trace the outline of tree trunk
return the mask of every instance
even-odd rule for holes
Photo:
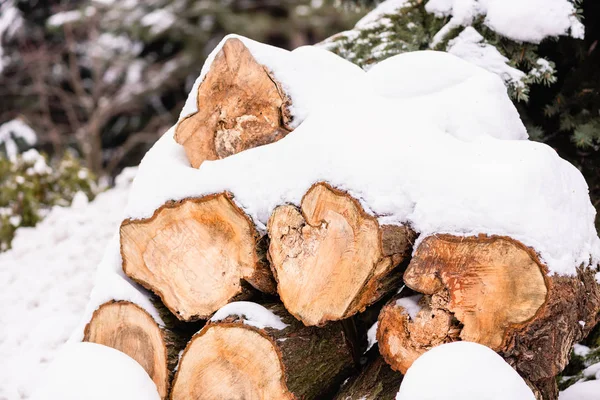
[[[199,198],[192,198],[166,204],[157,210],[151,218],[140,220],[124,220],[120,230],[121,250],[124,273],[161,297],[166,307],[182,321],[191,321],[207,318],[224,305],[232,301],[251,297],[254,288],[267,293],[275,293],[275,287],[258,234],[251,220],[233,202],[230,194],[223,193]]]
[[[459,237],[448,235],[429,236],[419,245],[404,276],[405,285],[425,295],[419,302],[420,310],[411,316],[409,310],[393,301],[386,305],[379,318],[378,338],[381,352],[388,363],[395,369],[404,373],[418,356],[434,346],[455,340],[467,340],[485,345],[496,351],[526,379],[538,397],[545,399],[555,399],[558,393],[554,377],[566,366],[572,345],[586,335],[596,322],[600,305],[600,287],[593,277],[595,273],[591,268],[581,267],[577,277],[550,275],[533,250],[510,238],[497,236]]]
[[[179,351],[183,348],[186,342],[185,340],[164,327],[160,327],[155,321],[144,309],[133,303],[125,301],[110,301],[101,305],[93,314],[91,319],[85,328],[83,341],[96,343],[111,347],[128,355],[139,363],[146,371],[155,383],[161,398],[166,400],[172,373],[176,365]]]
[[[234,315],[226,316],[222,321],[211,321],[189,342],[182,356],[173,382],[172,400],[203,399],[271,399],[275,400],[294,399],[314,399],[331,393],[353,369],[353,358],[340,323],[332,323],[323,328],[306,327],[291,316],[281,304],[259,305],[251,302],[253,309],[260,308],[261,312],[281,321],[275,328],[264,326],[258,321]]]
[[[290,100],[266,67],[258,63],[244,44],[238,39],[228,39],[216,56],[198,89],[197,104],[198,111],[182,120],[176,128],[175,140],[183,145],[192,166],[198,168],[203,161],[221,159],[251,148],[275,142],[286,136],[291,131],[289,110]]]
[[[339,393],[335,396],[334,400],[394,400],[399,389],[402,379],[402,374],[392,370],[385,362],[381,356],[379,356],[368,363],[359,375],[351,379],[343,385]]]
[[[289,312],[307,325],[322,325],[329,321],[344,319],[364,310],[367,306],[376,301],[400,282],[401,269],[397,265],[410,255],[414,232],[405,226],[379,225],[376,218],[366,213],[358,202],[349,195],[326,184],[320,183],[313,186],[303,197],[300,209],[290,205],[281,206],[275,209],[268,223],[268,232],[270,239],[269,255],[273,272],[278,284],[279,295]]]

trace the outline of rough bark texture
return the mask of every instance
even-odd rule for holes
[[[198,89],[197,104],[198,112],[187,117],[178,124],[175,134],[176,141],[183,145],[192,166],[198,168],[203,161],[221,159],[251,148],[275,142],[286,136],[291,131],[289,110],[290,100],[266,67],[258,63],[240,39],[228,39],[215,58],[207,74]]]
[[[270,328],[260,329],[244,323],[242,317],[232,316],[222,321],[208,323],[190,342],[183,353],[174,382],[171,396],[172,400],[195,399],[252,399],[271,400],[321,398],[337,388],[341,382],[353,369],[352,355],[340,323],[332,323],[321,329],[305,326],[291,316],[281,304],[264,305],[281,318],[288,326],[281,330]]]
[[[270,239],[269,255],[272,270],[277,281],[280,298],[291,313],[307,325],[321,325],[329,321],[343,319],[363,310],[399,284],[401,271],[398,264],[409,256],[415,232],[404,226],[380,226],[376,218],[365,213],[359,203],[348,194],[323,183],[318,183],[307,192],[302,200],[300,209],[290,205],[281,206],[275,209],[268,223],[268,231]]]
[[[448,235],[426,237],[417,249],[403,279],[408,287],[425,295],[419,304],[423,307],[413,321],[403,309],[392,302],[385,307],[380,316],[378,334],[382,354],[394,369],[404,372],[420,354],[434,346],[453,340],[468,340],[486,345],[501,354],[528,382],[538,397],[546,399],[555,399],[557,395],[555,376],[566,366],[572,345],[588,332],[579,322],[583,321],[588,328],[594,326],[600,309],[600,288],[594,279],[594,270],[587,268],[581,269],[577,277],[548,276],[547,268],[541,262],[533,250],[510,238],[497,236],[459,237]]]
[[[547,301],[532,321],[517,330],[507,341],[500,353],[519,373],[529,381],[539,399],[557,399],[558,393],[555,377],[566,367],[574,343],[581,341],[599,321],[600,314],[600,286],[595,279],[595,271],[590,268],[580,268],[576,277],[560,276],[552,276],[548,279],[549,295]]]
[[[147,312],[135,304],[125,301],[110,301],[100,306],[94,313],[90,321],[85,328],[83,341],[96,343],[111,347],[128,355],[139,363],[146,371],[155,383],[162,400],[167,397],[171,375],[177,363],[177,355],[186,342],[169,330],[159,326]]]
[[[388,364],[386,364],[382,357],[379,356],[368,363],[364,368],[359,375],[349,380],[341,389],[339,393],[335,396],[334,400],[394,400],[399,389],[403,376],[399,373],[392,370]]]
[[[261,254],[258,235],[251,220],[233,202],[229,194],[223,193],[199,198],[192,198],[166,204],[157,210],[151,218],[142,220],[127,220],[122,223],[120,231],[121,251],[124,272],[133,279],[160,296],[166,307],[183,321],[192,321],[206,318],[228,302],[250,297],[253,288],[270,293],[275,293],[275,284],[265,258]]]

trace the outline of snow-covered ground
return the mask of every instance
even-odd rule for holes
[[[129,186],[135,172],[132,168],[118,178],[116,187],[98,195],[94,201],[88,203],[84,195],[77,195],[70,208],[55,207],[44,220],[34,228],[22,228],[17,231],[12,250],[0,254],[0,348],[0,400],[13,400],[29,398],[48,364],[71,335],[85,309],[94,278],[94,272],[103,256],[107,244],[118,228],[126,202]]]

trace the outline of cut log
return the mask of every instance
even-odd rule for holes
[[[178,125],[175,132],[175,140],[183,146],[192,166],[198,168],[203,161],[221,159],[251,148],[275,142],[286,136],[291,131],[289,110],[290,100],[273,77],[268,68],[258,63],[244,44],[238,39],[228,39],[216,56],[198,89],[197,102],[198,111],[182,120]]]
[[[363,310],[393,288],[397,287],[402,272],[398,265],[410,256],[414,233],[409,227],[389,225],[380,226],[376,218],[367,214],[358,202],[348,194],[323,183],[318,183],[307,192],[302,200],[300,209],[290,205],[281,206],[275,209],[268,223],[268,232],[270,239],[269,255],[272,269],[278,285],[278,293],[288,311],[307,325],[322,325],[329,321],[344,319]]]
[[[367,364],[360,374],[343,385],[339,393],[335,396],[334,400],[394,400],[396,396],[402,380],[402,374],[392,370],[380,355],[373,360]]]
[[[454,340],[472,341],[485,345],[496,351],[526,379],[538,397],[552,400],[558,395],[554,377],[566,366],[572,345],[587,333],[585,326],[593,327],[600,309],[600,287],[594,279],[594,270],[582,267],[576,277],[549,276],[547,269],[533,250],[510,238],[497,236],[457,237],[449,235],[436,235],[424,239],[417,249],[404,276],[405,285],[425,295],[420,303],[422,309],[411,319],[406,310],[392,302],[385,307],[379,318],[378,338],[382,355],[392,368],[404,373],[417,357],[432,347]]]
[[[118,350],[128,355],[139,363],[145,370],[157,386],[158,392],[162,399],[167,398],[171,373],[176,365],[178,352],[181,347],[181,342],[169,331],[160,327],[148,313],[136,304],[125,301],[110,301],[101,305],[93,314],[91,319],[85,328],[83,341],[101,344]]]
[[[379,316],[377,332],[377,338],[380,352],[393,369],[404,374],[416,359],[425,352],[435,346],[457,340],[460,328],[450,312],[443,309],[432,309],[429,305],[430,299],[424,296],[419,303],[421,307],[415,319],[411,319],[408,310],[398,302],[399,298],[392,299],[382,310]]]
[[[198,198],[192,198],[166,204],[157,210],[151,218],[142,220],[125,220],[120,227],[121,252],[124,272],[130,277],[159,296],[167,308],[181,320],[190,321],[207,318],[224,305],[232,301],[247,298],[252,294],[252,288],[269,293],[275,293],[275,284],[259,242],[259,236],[251,220],[233,202],[230,194],[222,193]]]
[[[277,323],[275,327],[266,326],[260,321],[247,320],[240,316],[229,316],[219,321],[209,322],[188,344],[181,358],[174,381],[172,395],[172,400],[203,399],[256,399],[269,400],[298,399],[315,399],[336,389],[342,381],[353,369],[353,359],[340,323],[332,323],[321,329],[305,326],[289,315],[281,304],[259,305],[253,303],[253,308],[263,309],[258,313],[270,315],[269,319],[275,319]]]

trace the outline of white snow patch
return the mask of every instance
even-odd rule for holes
[[[600,380],[593,380],[591,381],[577,382],[559,394],[559,400],[598,400],[600,392]]]
[[[357,29],[367,29],[377,24],[379,24],[382,17],[387,14],[393,14],[405,6],[408,2],[408,0],[388,0],[381,3],[374,9],[367,14],[357,22],[354,28]]]
[[[438,346],[428,351],[418,358],[408,370],[401,384],[396,400],[429,400],[433,399],[456,400],[503,400],[507,399],[516,400],[534,400],[535,397],[527,385],[514,369],[509,366],[502,358],[492,350],[480,344],[469,342],[459,341]]]
[[[413,118],[421,118],[437,125],[445,132],[462,140],[468,141],[479,140],[490,136],[499,139],[527,139],[528,135],[513,102],[509,99],[505,85],[497,75],[460,58],[445,52],[426,51],[405,53],[394,56],[372,67],[366,75],[370,84],[377,94],[392,99],[401,100],[397,107],[413,114]]]
[[[584,369],[583,373],[584,377],[588,378],[589,379],[600,379],[600,362],[591,365],[585,369]]]
[[[114,235],[122,219],[121,211],[124,207],[130,183],[135,169],[127,169],[117,179],[116,187],[98,195],[94,201],[85,204],[82,198],[75,200],[71,208],[54,207],[45,218],[34,228],[18,228],[10,250],[0,254],[0,282],[4,283],[0,294],[0,303],[7,305],[0,314],[0,383],[0,399],[28,399],[38,383],[39,378],[59,349],[71,336],[84,311],[93,285],[94,273],[105,252],[107,244]],[[82,333],[83,326],[77,331]]]
[[[6,55],[2,44],[3,40],[7,40],[13,37],[18,30],[23,26],[23,19],[20,10],[15,5],[13,0],[6,0],[0,3],[0,74],[10,61],[10,56]]]
[[[266,223],[275,207],[287,203],[298,205],[306,192],[315,182],[326,181],[358,199],[367,212],[378,217],[381,223],[409,223],[423,237],[437,233],[460,235],[492,234],[509,236],[537,250],[551,273],[575,274],[577,266],[600,260],[600,242],[594,226],[595,210],[590,201],[587,185],[580,172],[546,145],[525,140],[499,140],[523,138],[522,126],[499,77],[450,55],[445,54],[444,63],[432,65],[431,60],[445,53],[419,52],[394,57],[384,61],[367,73],[331,53],[313,48],[301,48],[291,53],[269,47],[265,53],[255,53],[253,41],[250,50],[269,67],[295,100],[295,93],[301,98],[303,121],[292,133],[276,143],[251,149],[221,160],[207,161],[198,169],[191,168],[183,148],[173,140],[174,128],[170,129],[144,157],[125,212],[130,219],[146,218],[167,201],[228,191],[234,194],[236,203],[251,217],[259,230],[264,232]],[[401,73],[403,64],[410,62],[410,69],[418,73],[409,79],[431,82],[424,91],[403,83],[409,80]],[[186,103],[182,117],[195,110],[198,79]],[[328,82],[317,89],[304,72],[320,70],[314,81],[328,76]],[[381,95],[382,82],[386,82],[390,90]],[[449,111],[439,105],[448,105],[451,99],[455,105]],[[286,64],[290,57],[299,63]],[[454,98],[446,94],[454,90]]]
[[[23,140],[26,144],[32,146],[37,142],[37,135],[22,119],[17,118],[0,125],[0,145],[4,145],[6,150],[7,156],[10,160],[15,160],[18,152],[17,140],[19,139]]]
[[[242,318],[243,323],[260,329],[269,328],[280,330],[285,329],[288,325],[283,322],[280,317],[276,315],[271,311],[259,304],[247,301],[231,302],[224,306],[215,313],[210,320],[213,322],[220,321],[230,316],[236,315]]]
[[[171,12],[165,9],[157,9],[141,17],[141,22],[142,26],[149,27],[152,34],[156,35],[161,33],[165,31],[171,27],[176,21],[175,15]]]
[[[536,67],[532,68],[529,74],[533,76],[538,78],[548,73],[553,73],[554,69],[551,65],[549,61],[542,58],[541,58],[536,61]]]
[[[422,308],[418,303],[422,297],[422,295],[417,295],[401,298],[396,301],[396,306],[403,307],[406,312],[412,320],[415,320],[417,314]]]
[[[131,38],[124,34],[115,35],[115,34],[105,32],[99,35],[97,39],[92,43],[92,47],[88,50],[91,57],[98,57],[104,59],[109,59],[118,55],[136,56],[142,51],[143,47],[142,41],[132,40]]]
[[[573,348],[574,354],[578,356],[583,357],[587,356],[591,350],[589,347],[576,343]]]
[[[448,43],[447,52],[467,61],[479,66],[501,77],[507,83],[516,86],[523,86],[523,80],[526,76],[524,72],[508,65],[509,60],[499,52],[497,48],[485,42],[484,38],[472,27],[466,27],[459,35]]]
[[[376,322],[368,329],[367,333],[367,337],[368,345],[366,350],[365,353],[371,349],[377,342],[377,338],[376,337],[378,326],[378,322]]]
[[[15,227],[18,227],[20,224],[22,220],[22,217],[19,215],[14,215],[9,218],[9,223]]]
[[[577,20],[573,3],[567,0],[429,0],[425,7],[427,11],[438,16],[451,16],[450,27],[470,25],[477,16],[485,15],[485,24],[499,34],[516,41],[538,43],[548,37],[554,37],[564,35],[569,35],[575,38],[582,39],[584,35],[584,26]]]
[[[65,346],[51,365],[42,384],[33,397],[36,400],[109,400],[160,400],[156,386],[141,365],[124,353],[109,347],[93,343],[75,343]]]
[[[26,175],[38,175],[49,174],[53,171],[51,169],[47,164],[45,159],[36,149],[30,149],[22,154],[22,160],[27,163],[34,164],[26,170]]]
[[[82,19],[83,15],[81,11],[77,10],[61,12],[55,14],[48,18],[47,23],[49,26],[58,27],[62,26],[62,25],[78,21]]]

